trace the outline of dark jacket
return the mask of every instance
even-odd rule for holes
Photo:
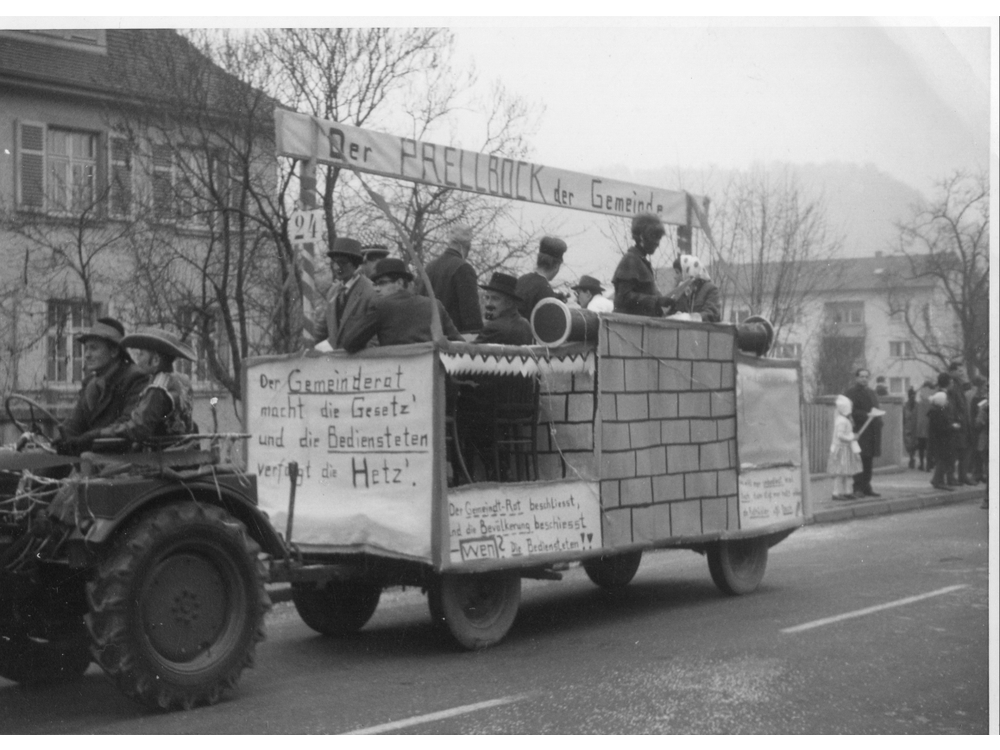
[[[337,316],[336,301],[343,284],[338,282],[329,290],[324,308],[320,310],[316,320],[316,342],[327,340],[334,349],[343,348],[343,331],[349,321],[362,317],[371,303],[377,296],[374,286],[368,277],[361,273],[346,294],[342,316]]]
[[[535,271],[519,276],[514,291],[521,300],[517,306],[518,312],[530,323],[530,316],[538,302],[546,298],[558,298],[547,279]]]
[[[135,443],[142,443],[154,438],[191,434],[197,432],[192,416],[193,408],[193,390],[188,376],[174,372],[158,372],[143,390],[138,404],[126,420],[102,429],[100,433],[101,437],[124,437]]]
[[[955,421],[948,408],[932,405],[928,411],[928,456],[936,462],[948,462],[954,457],[955,447]]]
[[[637,247],[632,246],[622,258],[615,271],[612,280],[615,289],[614,312],[655,317],[662,317],[661,300],[650,261],[641,252]]]
[[[721,318],[719,295],[718,289],[713,282],[702,279],[697,279],[682,292],[677,299],[672,299],[672,305],[668,307],[666,314],[683,313],[701,313],[702,320],[708,322],[719,322]]]
[[[377,336],[380,346],[432,341],[431,322],[431,299],[415,294],[407,288],[390,296],[375,298],[363,317],[348,322],[343,338],[343,347],[352,354],[362,349],[373,336]],[[440,314],[443,331],[446,338],[456,341],[464,341],[440,300],[436,301]]]
[[[956,433],[956,440],[959,447],[963,448],[970,443],[972,435],[969,403],[965,391],[965,384],[955,379],[947,390],[947,396],[949,404],[952,408],[955,419],[960,425],[960,429]]]
[[[515,308],[513,306],[493,320],[486,321],[483,329],[473,343],[483,343],[513,345],[530,345],[535,343],[531,325]]]
[[[475,332],[481,329],[483,324],[479,300],[479,292],[476,273],[472,266],[464,259],[460,251],[454,248],[447,248],[439,257],[429,262],[425,269],[435,296],[442,304],[458,330],[463,333]]]
[[[872,408],[878,408],[879,404],[878,398],[874,391],[859,384],[855,384],[843,394],[852,401],[852,418],[855,432],[859,431],[866,422],[868,414]],[[858,439],[862,456],[875,457],[880,455],[882,421],[881,417],[875,417]]]
[[[127,419],[138,403],[142,392],[150,378],[135,365],[118,359],[102,373],[89,375],[84,380],[73,412],[63,425],[66,437],[77,438],[90,431],[95,431]]]

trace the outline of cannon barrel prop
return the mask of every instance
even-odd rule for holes
[[[570,342],[596,343],[601,320],[597,313],[584,309],[572,308],[556,298],[545,298],[536,305],[531,314],[531,325],[536,341],[547,346],[557,346]],[[763,357],[772,346],[774,335],[773,325],[763,316],[751,316],[742,323],[736,326],[736,345],[741,351]]]

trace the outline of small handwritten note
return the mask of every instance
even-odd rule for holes
[[[743,471],[739,477],[739,508],[741,529],[759,528],[802,517],[801,467],[796,466],[787,466]]]

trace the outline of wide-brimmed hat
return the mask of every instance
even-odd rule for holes
[[[332,258],[337,257],[344,257],[350,259],[358,265],[362,264],[364,259],[362,254],[361,243],[356,239],[344,237],[339,237],[334,240],[332,248],[326,253],[328,257]]]
[[[582,275],[577,284],[571,287],[574,291],[579,290],[589,291],[595,294],[599,294],[603,293],[605,289],[596,278],[588,275]]]
[[[371,278],[373,282],[385,276],[393,276],[403,278],[408,281],[412,281],[414,277],[407,267],[404,261],[399,258],[383,258],[377,262],[374,272]]]
[[[83,343],[92,339],[99,339],[105,341],[122,349],[122,340],[124,336],[124,328],[120,322],[113,318],[99,318],[92,327],[77,335],[77,340]]]
[[[510,275],[500,272],[494,272],[488,284],[479,285],[482,289],[501,293],[517,301],[521,301],[520,296],[516,294],[516,290],[517,279]]]
[[[151,351],[175,358],[181,358],[196,361],[196,355],[192,349],[185,344],[176,336],[162,329],[146,328],[124,337],[121,343],[124,347]]]
[[[561,261],[567,249],[567,244],[561,239],[557,237],[546,236],[541,239],[539,247],[539,252]]]

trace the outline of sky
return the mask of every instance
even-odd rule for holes
[[[454,30],[457,66],[475,65],[484,89],[494,79],[544,112],[532,140],[532,161],[548,166],[627,179],[630,172],[656,170],[743,169],[756,162],[868,164],[929,196],[934,181],[957,169],[996,169],[1000,154],[997,144],[997,17],[985,15],[988,4],[954,2],[948,10],[982,14],[964,18],[808,17],[658,17],[532,16],[545,10],[547,2],[493,4],[511,15],[490,18],[467,15],[467,4],[421,2],[422,16],[336,17],[317,15],[289,18],[240,16],[245,5],[174,0],[171,17],[135,17],[135,5],[94,0],[85,25],[232,26],[444,25]],[[608,278],[615,262],[590,214],[561,218],[558,223],[541,217],[580,242],[581,253],[566,275],[592,272]],[[374,13],[401,7],[372,0],[365,12]],[[55,3],[57,24],[71,28],[72,18],[61,15]],[[296,12],[331,7],[301,3]],[[872,13],[881,3],[873,2],[858,7]],[[572,7],[586,13],[593,4],[579,3]],[[637,4],[615,4],[624,14]],[[851,11],[852,3],[841,3],[837,12]],[[710,3],[698,12],[715,12]]]

